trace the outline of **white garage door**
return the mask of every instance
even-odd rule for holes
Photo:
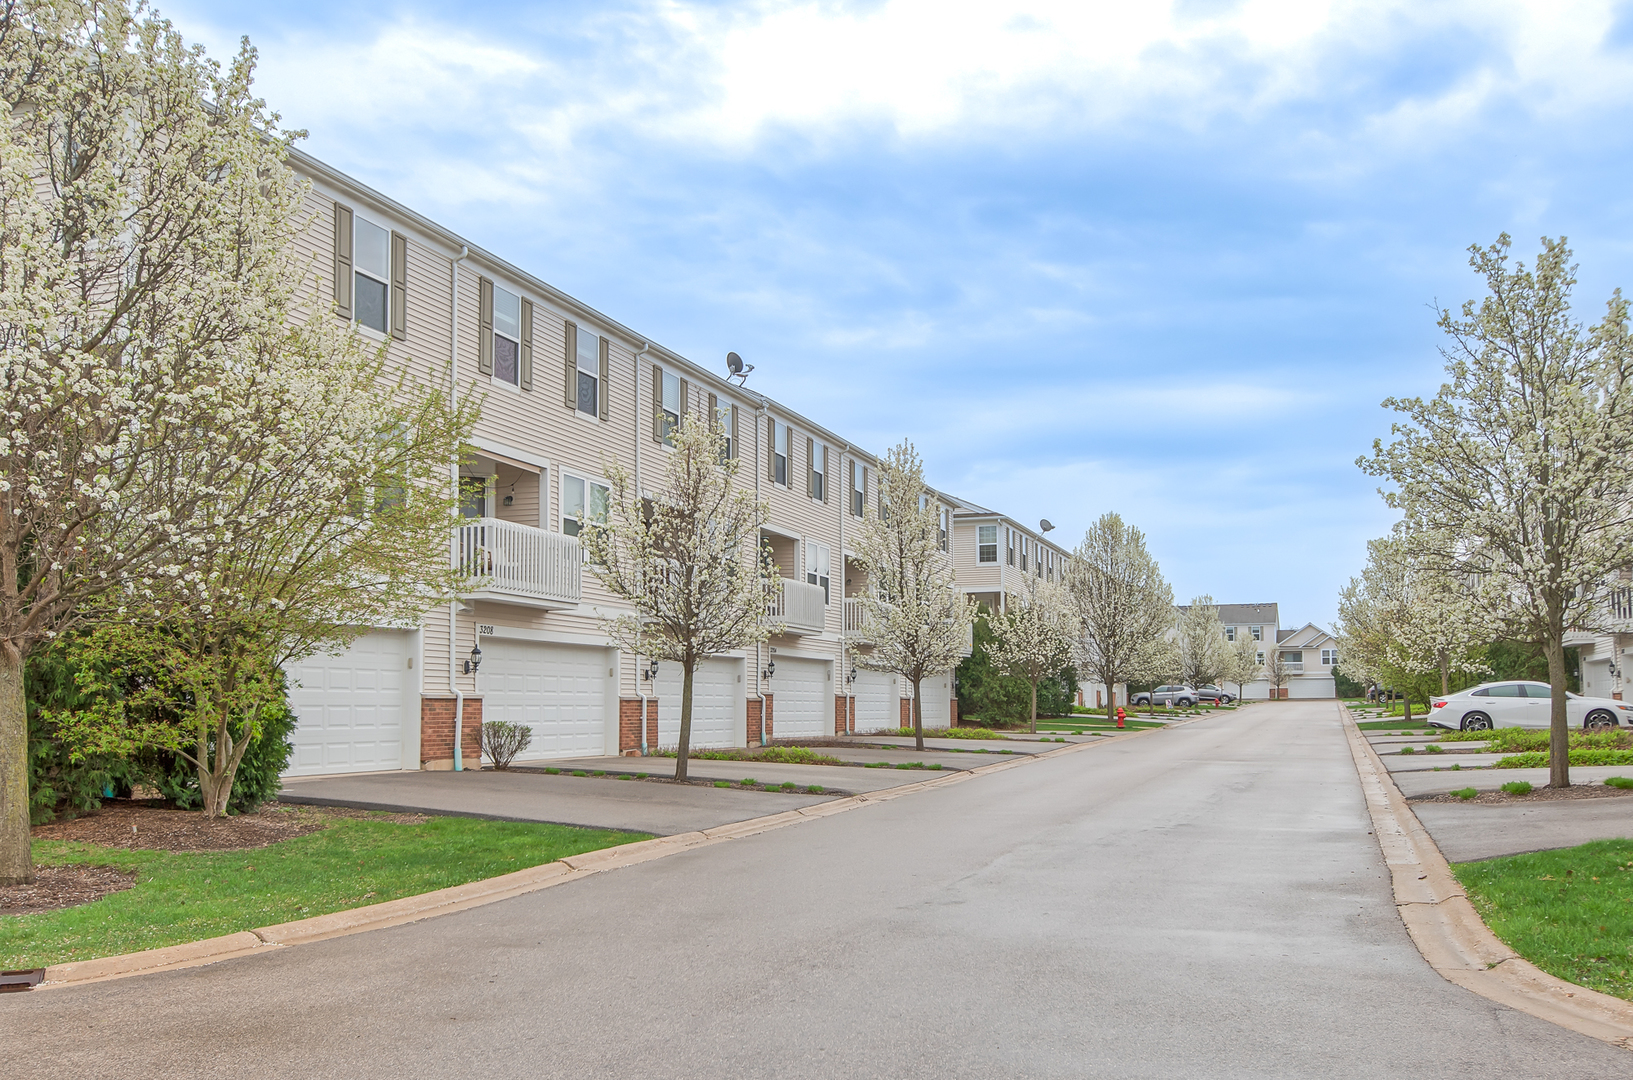
[[[287,776],[403,769],[404,696],[407,665],[408,634],[375,630],[362,636],[345,652],[335,656],[319,655],[297,662],[288,669],[290,702],[298,720],[291,737],[294,748]]]
[[[771,685],[773,694],[772,733],[774,738],[780,739],[828,735],[832,733],[834,706],[826,677],[828,664],[820,661],[778,657]]]
[[[1315,677],[1313,678],[1294,678],[1288,680],[1288,698],[1317,699],[1328,699],[1336,697],[1335,682],[1331,677]]]
[[[692,727],[689,745],[693,748],[740,746],[738,731],[738,691],[742,661],[704,660],[694,674]],[[677,747],[679,740],[682,698],[683,672],[679,663],[662,662],[654,684],[658,697],[658,740],[661,747]]]
[[[947,728],[951,722],[951,672],[922,679],[920,690],[923,695],[923,727],[928,728]]]
[[[887,673],[863,670],[859,669],[853,687],[855,699],[855,731],[860,732],[870,732],[888,728],[895,728],[900,726],[900,707],[895,677]]]
[[[530,744],[517,760],[601,755],[606,753],[606,694],[609,651],[601,649],[484,637],[482,661],[478,680],[483,699],[483,721],[499,720],[527,725],[533,732]]]

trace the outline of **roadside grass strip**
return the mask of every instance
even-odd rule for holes
[[[1399,720],[1392,721],[1374,721],[1357,723],[1358,728],[1363,731],[1411,731],[1415,733],[1433,730],[1425,723],[1415,722],[1409,725]]]
[[[32,844],[37,865],[86,864],[135,872],[135,886],[81,906],[36,914],[0,917],[0,969],[40,967],[174,945],[398,899],[533,867],[571,856],[651,838],[644,833],[447,817],[411,824],[364,820],[341,821],[317,832],[254,849],[203,853],[108,848],[80,843],[37,841]]]
[[[1571,848],[1452,865],[1452,869],[1478,911],[1501,940],[1539,968],[1564,980],[1633,1001],[1633,839],[1599,840]]]
[[[1499,728],[1485,731],[1455,731],[1443,733],[1441,742],[1483,742],[1487,744],[1483,751],[1477,748],[1469,752],[1516,753],[1547,751],[1550,745],[1550,732],[1546,729]],[[1571,749],[1633,749],[1633,731],[1618,731],[1596,732],[1577,729],[1568,733],[1568,744]]]
[[[689,751],[688,758],[694,760],[711,760],[751,762],[760,761],[784,764],[817,765],[844,765],[840,759],[803,746],[772,745],[755,749],[709,749]],[[664,747],[655,751],[653,756],[673,758],[678,757],[678,751],[672,747]]]
[[[922,735],[926,738],[936,738],[978,740],[1002,740],[1006,736],[994,730],[981,727],[960,727],[956,728],[925,728]],[[903,727],[894,730],[888,729],[881,733],[907,737],[914,737],[916,733],[912,727]]]
[[[1633,750],[1571,749],[1568,755],[1569,765],[1574,766],[1612,766],[1633,765]],[[1494,767],[1500,769],[1549,767],[1550,755],[1544,751],[1511,755],[1499,759]]]

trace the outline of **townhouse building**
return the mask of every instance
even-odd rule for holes
[[[1281,629],[1279,623],[1279,606],[1275,603],[1221,604],[1218,609],[1227,640],[1234,643],[1248,638],[1261,643],[1256,653],[1259,664],[1264,665],[1276,654],[1280,655],[1285,675],[1281,696],[1294,699],[1333,698],[1336,694],[1333,670],[1337,663],[1337,642],[1329,632],[1311,623],[1296,629]],[[1261,678],[1241,688],[1245,700],[1269,700],[1274,689],[1268,679]]]
[[[1626,666],[1633,651],[1633,585],[1626,584],[1630,576],[1624,571],[1611,584],[1599,613],[1598,626],[1593,629],[1573,629],[1566,632],[1564,644],[1577,649],[1580,666],[1580,682],[1582,695],[1623,699],[1626,677]]]
[[[290,775],[477,766],[483,720],[526,724],[534,737],[519,761],[648,752],[678,742],[681,673],[677,665],[621,652],[605,635],[602,619],[621,608],[585,565],[578,531],[608,506],[607,462],[618,461],[642,488],[660,482],[672,429],[694,409],[716,416],[740,465],[739,482],[770,505],[761,539],[785,581],[769,616],[786,628],[764,644],[705,660],[694,683],[693,746],[741,746],[769,739],[898,726],[910,707],[898,679],[857,669],[853,656],[868,649],[855,599],[868,587],[851,546],[863,515],[878,511],[877,459],[826,427],[678,354],[316,159],[296,152],[291,163],[312,185],[302,243],[313,265],[328,270],[303,315],[347,320],[384,350],[389,365],[435,381],[457,400],[482,399],[481,413],[463,460],[449,465],[461,515],[450,539],[450,558],[469,575],[470,589],[412,626],[370,628],[342,653],[311,657],[291,666],[291,701],[298,718]],[[944,724],[953,717],[950,677],[925,690],[926,721]],[[955,501],[936,495],[946,543],[950,547]]]

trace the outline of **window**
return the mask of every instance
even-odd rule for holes
[[[1011,566],[1016,566],[1015,534],[1013,530],[1006,526],[1007,564]]]
[[[1490,687],[1487,692],[1487,697],[1516,698],[1525,696],[1519,684],[1503,684]]]
[[[997,525],[980,525],[977,530],[978,550],[978,563],[997,563],[998,559],[997,542]]]
[[[592,417],[599,417],[600,392],[600,366],[601,339],[599,335],[579,326],[575,335],[576,342],[577,390],[576,409]]]
[[[786,425],[772,422],[774,432],[773,447],[773,481],[786,487],[788,483],[788,451],[789,429]]]
[[[521,300],[519,296],[495,284],[493,290],[493,379],[513,385],[520,385]]]
[[[1262,634],[1263,628],[1262,626],[1251,626],[1250,629],[1251,636],[1253,640],[1258,641],[1263,640]]]
[[[603,483],[563,473],[561,483],[561,498],[562,532],[567,535],[578,536],[585,521],[600,523],[606,522],[610,497],[610,488]]]
[[[945,552],[949,551],[949,540],[951,520],[951,509],[942,506],[939,513],[939,543],[941,550]]]
[[[826,491],[825,484],[826,480],[827,450],[826,445],[819,442],[813,442],[812,446],[810,467],[812,476],[811,497],[820,501],[826,501]]]
[[[1526,683],[1519,686],[1524,691],[1523,696],[1532,699],[1538,699],[1551,700],[1551,686],[1535,683]]]
[[[1336,649],[1321,649],[1321,665],[1330,667],[1336,665]]]
[[[1256,664],[1263,665],[1265,661],[1265,653],[1261,650],[1256,652]]]
[[[716,399],[715,420],[724,438],[724,444],[722,448],[722,464],[736,457],[738,448],[735,418],[736,414],[734,405],[730,402]]]
[[[462,517],[469,519],[486,517],[487,495],[487,478],[480,476],[461,476],[459,481],[460,489],[460,513]]]
[[[673,433],[680,425],[681,403],[681,380],[672,372],[664,371],[661,378],[662,392],[662,438],[665,444],[673,446]]]
[[[1224,628],[1226,640],[1229,642],[1236,642],[1236,626],[1227,626]]]
[[[1019,569],[1023,574],[1027,572],[1028,568],[1028,538],[1023,535],[1020,540],[1020,550]]]
[[[866,467],[852,460],[852,477],[851,510],[854,517],[864,517],[865,505]]]
[[[357,322],[383,334],[387,332],[389,311],[391,238],[390,231],[354,215],[354,316]]]
[[[831,556],[830,549],[825,545],[807,540],[805,545],[806,561],[806,580],[808,584],[820,586],[824,590],[825,606],[829,601],[830,575],[830,564]]]

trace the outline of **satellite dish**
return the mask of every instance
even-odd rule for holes
[[[730,376],[745,380],[748,373],[754,370],[754,365],[744,363],[739,355],[735,351],[727,353],[726,362]]]
[[[1046,533],[1053,530],[1055,526],[1045,518],[1040,521],[1040,527],[1042,532]]]

